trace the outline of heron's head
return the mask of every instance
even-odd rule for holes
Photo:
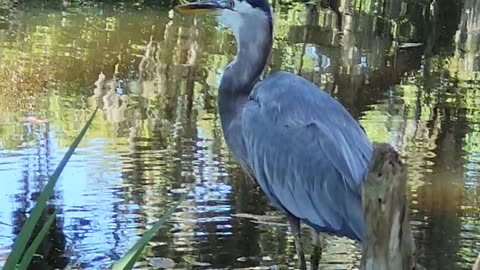
[[[208,0],[176,6],[175,10],[180,13],[189,14],[215,14],[220,22],[232,30],[236,37],[238,42],[253,39],[260,38],[260,36],[251,35],[254,33],[261,34],[265,36],[271,36],[272,32],[272,18],[270,6],[267,0]]]

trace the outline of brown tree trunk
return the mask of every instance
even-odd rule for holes
[[[361,270],[408,270],[419,269],[415,262],[415,247],[410,225],[409,220],[409,208],[407,198],[407,170],[400,160],[397,152],[389,144],[374,144],[374,157],[372,161],[367,179],[363,187],[363,204],[365,223],[365,240],[362,252]]]

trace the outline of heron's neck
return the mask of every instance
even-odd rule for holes
[[[222,122],[230,121],[241,109],[259,78],[265,66],[271,50],[272,42],[272,32],[271,27],[267,24],[264,28],[257,26],[245,27],[239,33],[235,33],[235,37],[237,42],[237,53],[233,61],[226,68],[222,77],[219,89],[219,98],[218,103]]]

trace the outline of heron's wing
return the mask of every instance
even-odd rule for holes
[[[363,219],[361,205],[361,184],[372,156],[372,145],[359,125],[342,106],[339,102],[303,78],[292,74],[280,72],[273,74],[256,86],[244,108],[242,121],[244,141],[250,167],[265,193],[279,206],[319,230],[331,232],[359,240],[363,238]]]

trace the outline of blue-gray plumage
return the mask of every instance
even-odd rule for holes
[[[309,81],[289,73],[277,72],[255,86],[242,112],[243,134],[249,166],[252,170],[259,184],[270,199],[281,208],[297,217],[319,231],[328,232],[358,240],[363,240],[363,217],[361,205],[361,184],[372,154],[372,146],[357,123],[343,107],[327,93],[320,91]]]
[[[192,13],[199,11],[215,11],[220,21],[233,30],[237,43],[237,54],[234,60],[226,67],[219,87],[218,104],[223,131],[227,144],[234,156],[249,175],[253,177],[271,201],[279,208],[285,212],[291,225],[301,269],[305,269],[306,265],[300,240],[300,221],[305,222],[318,232],[326,232],[362,241],[364,230],[363,214],[361,202],[361,186],[366,174],[373,152],[372,144],[360,126],[340,103],[308,81],[294,74],[283,72],[275,72],[261,81],[259,78],[266,64],[272,45],[273,24],[270,8],[266,0],[230,0],[224,1],[197,2],[176,7],[179,12]]]

